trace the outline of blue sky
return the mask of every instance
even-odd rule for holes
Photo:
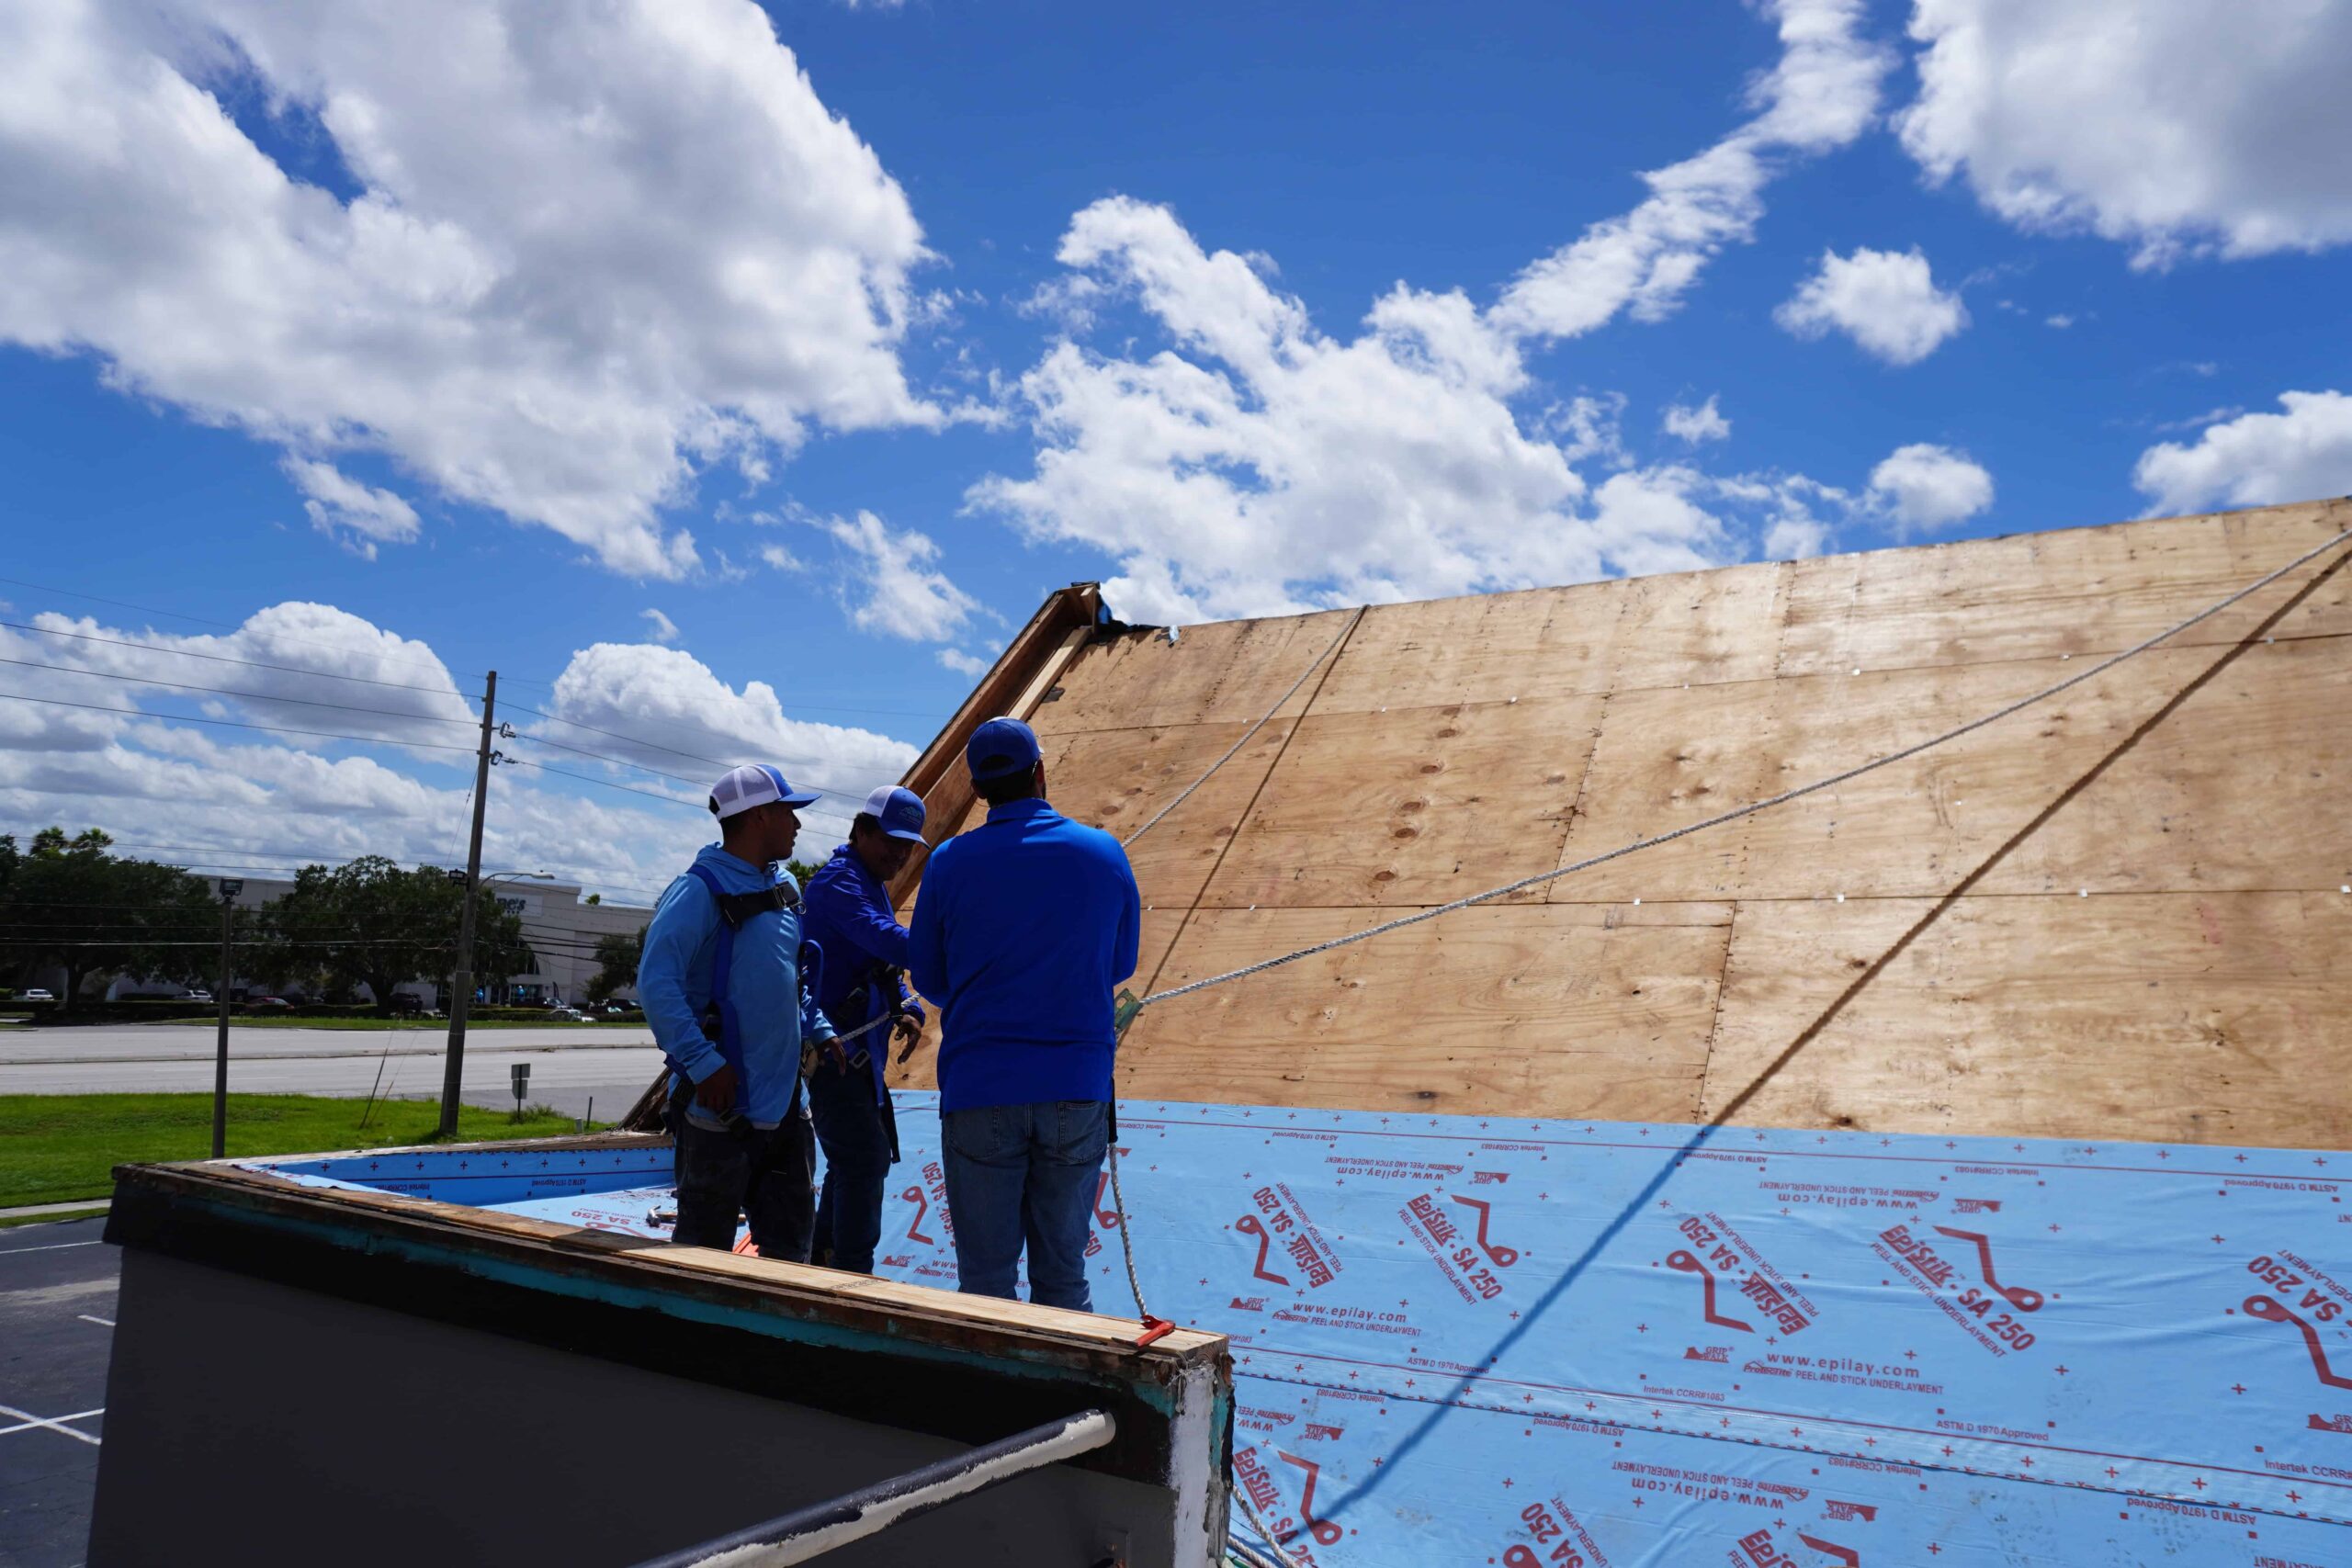
[[[1136,7],[695,0],[550,20],[534,7],[89,2],[0,25],[0,501],[7,515],[6,656],[131,679],[7,666],[0,690],[111,711],[0,701],[0,831],[62,819],[259,865],[376,848],[403,860],[455,858],[467,781],[459,754],[171,722],[172,716],[457,741],[483,669],[536,709],[512,750],[605,781],[501,773],[491,852],[628,893],[704,835],[695,813],[605,786],[691,797],[711,758],[763,753],[846,795],[892,777],[1047,588],[1098,578],[1136,619],[1201,619],[2093,523],[2352,490],[2352,400],[2343,397],[2352,120],[2333,84],[2352,46],[2345,8],[1968,0],[1618,6]],[[678,774],[673,780],[548,748],[553,740]],[[180,693],[140,677],[253,692]]]

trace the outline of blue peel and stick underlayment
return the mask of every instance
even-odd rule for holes
[[[2352,1156],[2322,1152],[1474,1118],[1131,1101],[1120,1106],[1122,1169],[1139,1271],[1155,1313],[1232,1337],[1237,1377],[1236,1477],[1297,1562],[1330,1568],[1610,1568],[2064,1564],[2072,1568],[2348,1568],[2352,1551]],[[578,1224],[659,1236],[669,1202],[666,1148],[639,1153],[427,1153],[251,1163],[302,1180],[403,1191]],[[933,1096],[899,1096],[906,1156],[891,1181],[879,1272],[913,1283],[955,1284]],[[1091,1254],[1096,1305],[1124,1314],[1131,1304],[1106,1190]]]

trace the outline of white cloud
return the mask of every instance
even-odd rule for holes
[[[1666,433],[1691,445],[1727,438],[1732,431],[1731,422],[1720,413],[1717,395],[1711,395],[1702,405],[1694,407],[1679,404],[1669,405],[1664,412],[1662,426]]]
[[[1278,612],[1321,601],[1356,603],[1597,575],[1607,568],[1609,542],[1579,507],[1589,490],[1554,438],[1522,427],[1507,400],[1525,385],[1514,345],[1489,329],[1465,297],[1396,288],[1374,304],[1363,334],[1343,343],[1316,330],[1299,300],[1277,291],[1238,254],[1204,251],[1165,208],[1113,197],[1079,212],[1060,247],[1061,261],[1143,313],[1177,347],[1137,358],[1106,358],[1064,340],[1021,379],[1019,391],[1042,447],[1029,478],[989,477],[968,491],[971,505],[1006,517],[1032,537],[1091,545],[1117,556],[1121,572],[1105,587],[1123,615],[1159,624]],[[1556,410],[1569,441],[1589,447],[1613,429],[1614,399]]]
[[[2089,231],[2132,245],[2137,265],[2163,265],[2185,253],[2215,252],[2230,257],[2321,248],[2352,240],[2352,99],[2342,91],[2343,62],[2352,58],[2352,8],[2321,0],[1917,0],[1909,32],[1919,44],[1920,96],[1897,118],[1904,145],[1937,181],[1963,175],[1981,203],[2022,229],[2038,231]]]
[[[956,673],[974,678],[985,673],[990,667],[990,661],[953,648],[943,648],[936,651],[937,661],[944,667]]]
[[[1845,333],[1868,353],[1891,365],[1917,364],[1968,324],[1968,314],[1957,293],[1937,289],[1927,257],[1916,247],[1908,253],[1881,252],[1864,247],[1845,257],[1825,251],[1817,272],[1775,311],[1775,320],[1786,332],[1813,340],[1834,329]]]
[[[1897,537],[1961,522],[1989,508],[1995,497],[1991,473],[1962,452],[1923,442],[1900,446],[1872,470],[1864,502],[1888,520]]]
[[[1876,114],[1880,80],[1892,62],[1886,51],[1857,36],[1865,11],[1860,0],[1764,0],[1759,8],[1776,17],[1784,52],[1773,70],[1754,83],[1747,95],[1754,116],[1717,143],[1682,163],[1642,175],[1652,195],[1629,212],[1591,225],[1578,240],[1528,267],[1511,285],[1493,311],[1498,327],[1523,337],[1568,337],[1592,331],[1628,309],[1636,320],[1656,321],[1674,310],[1705,263],[1727,245],[1748,241],[1762,212],[1761,192],[1788,161],[1847,146],[1862,133]]]
[[[366,558],[375,559],[379,542],[407,543],[417,536],[421,525],[415,510],[397,494],[352,480],[330,464],[288,457],[280,467],[307,498],[303,507],[318,531],[337,538]]]
[[[65,670],[12,666],[12,692],[88,707],[0,700],[0,832],[93,825],[142,844],[193,847],[217,860],[267,868],[379,852],[402,863],[462,862],[478,718],[432,649],[330,605],[286,603],[256,613],[233,633],[192,638],[134,631],[40,612],[31,624],[76,637],[0,631],[0,656]],[[648,901],[710,834],[701,783],[737,760],[774,761],[797,781],[854,796],[901,775],[916,749],[870,730],[787,719],[774,691],[755,682],[736,692],[685,653],[646,644],[601,644],[575,655],[544,707],[593,730],[502,709],[525,732],[499,745],[515,762],[540,763],[679,798],[678,807],[577,787],[527,766],[493,769],[485,833],[486,863],[548,868],[634,901]],[[192,705],[217,717],[363,739],[358,742],[187,725],[178,714]],[[852,803],[836,797],[811,811],[817,835],[845,827]],[[674,784],[541,743],[543,739],[697,782]],[[163,680],[228,690],[204,694],[161,685]],[[123,682],[77,671],[141,677]]]
[[[751,761],[772,761],[797,783],[860,797],[878,784],[895,782],[917,755],[916,748],[870,730],[790,718],[775,688],[757,680],[733,689],[701,661],[684,650],[645,644],[598,643],[576,652],[556,682],[551,713],[595,728],[590,733],[560,726],[544,728],[549,738],[607,753],[688,780],[714,779],[727,768]],[[697,802],[703,797],[698,782],[684,790]]]
[[[1318,332],[1302,306],[1237,254],[1206,252],[1167,209],[1114,197],[1080,211],[1061,245],[1062,261],[1091,282],[1099,308],[1139,308],[1153,335],[1175,346],[1109,357],[1066,340],[1056,344],[1019,386],[1041,449],[1028,477],[989,476],[967,492],[970,506],[1003,516],[1033,538],[1096,547],[1119,562],[1104,591],[1123,618],[1166,625],[1698,568],[1740,558],[1759,547],[1779,557],[1826,548],[1833,520],[1891,521],[1899,530],[1953,522],[1990,504],[1990,478],[1966,458],[1929,446],[1905,447],[1881,465],[1866,501],[1800,474],[1715,475],[1683,463],[1636,464],[1622,440],[1622,393],[1582,394],[1523,418],[1516,405],[1532,391],[1514,346],[1461,296],[1396,288],[1374,303],[1361,334],[1346,341]],[[1692,431],[1726,423],[1712,399],[1684,421]]]
[[[557,530],[618,571],[666,579],[693,568],[695,545],[661,518],[708,463],[736,460],[754,473],[820,427],[847,430],[944,420],[907,387],[896,352],[912,309],[907,274],[927,258],[907,199],[870,150],[828,109],[751,0],[668,0],[569,11],[559,28],[522,0],[292,6],[266,0],[90,0],[8,8],[0,37],[0,339],[49,353],[94,355],[110,384],[287,447],[317,517],[365,546],[414,536],[413,511],[325,466],[336,450],[372,450],[445,494]],[[357,188],[350,200],[274,163],[225,111],[215,88],[269,115]]]
[[[2194,444],[2164,443],[2146,449],[2134,467],[2133,481],[2157,513],[2186,513],[2220,506],[2239,507],[2342,495],[2352,491],[2352,396],[2333,390],[2318,392],[2288,391],[2279,395],[2283,413],[2252,412],[2209,426]]]
[[[659,608],[648,608],[640,612],[640,617],[648,622],[646,636],[650,641],[661,644],[675,643],[680,636],[680,630],[673,620]]]
[[[853,518],[833,518],[822,525],[855,560],[852,619],[859,628],[911,640],[943,641],[955,637],[981,608],[978,602],[960,589],[935,565],[941,549],[930,536],[911,529],[893,530],[871,512],[861,511]]]
[[[2054,329],[2064,330],[2075,324],[2076,318],[2070,314],[2062,312],[2050,314],[2045,319],[2045,324]]]

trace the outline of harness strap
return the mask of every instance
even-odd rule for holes
[[[715,874],[698,863],[686,868],[711,893],[720,916],[712,976],[712,1009],[718,1013],[718,1032],[716,1041],[723,1059],[741,1078],[743,1072],[741,1023],[731,996],[730,985],[734,942],[737,931],[747,921],[759,914],[790,908],[797,900],[780,885],[756,893],[729,893],[720,889]]]

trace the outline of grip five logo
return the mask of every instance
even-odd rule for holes
[[[2327,1388],[2352,1389],[2352,1377],[2338,1371],[2333,1365],[2317,1325],[2333,1323],[2343,1315],[2343,1303],[2287,1260],[2263,1256],[2249,1260],[2247,1268],[2272,1293],[2252,1293],[2244,1299],[2241,1311],[2254,1320],[2294,1328],[2299,1333],[2317,1380]],[[2352,1431],[2352,1416],[2311,1415],[2307,1422],[2309,1429],[2339,1432]]]
[[[928,1247],[938,1247],[941,1242],[922,1230],[926,1221],[935,1210],[937,1224],[945,1237],[952,1242],[954,1229],[945,1199],[944,1165],[934,1160],[922,1165],[922,1183],[910,1185],[900,1193],[900,1201],[913,1205],[914,1211],[905,1234],[908,1239]]]
[[[1493,1269],[1511,1268],[1521,1258],[1520,1250],[1494,1240],[1490,1233],[1492,1212],[1487,1201],[1456,1194],[1450,1201],[1471,1213],[1474,1230],[1470,1246],[1459,1246],[1463,1235],[1457,1217],[1438,1205],[1442,1193],[1432,1191],[1412,1197],[1398,1214],[1463,1298],[1471,1302],[1493,1300],[1503,1292],[1503,1282]]]
[[[1258,1213],[1244,1214],[1234,1222],[1234,1230],[1258,1243],[1251,1269],[1254,1278],[1287,1287],[1292,1282],[1289,1275],[1269,1268],[1269,1260],[1278,1241],[1286,1258],[1304,1274],[1307,1290],[1330,1283],[1341,1268],[1287,1187],[1279,1183],[1259,1189],[1251,1195]]]
[[[1271,1516],[1270,1523],[1278,1543],[1301,1560],[1311,1561],[1311,1555],[1291,1545],[1303,1529],[1318,1544],[1329,1546],[1337,1543],[1345,1532],[1336,1522],[1317,1518],[1313,1511],[1315,1492],[1319,1475],[1319,1464],[1282,1450],[1272,1450],[1274,1458],[1296,1468],[1303,1475],[1296,1519],[1281,1512],[1282,1501],[1279,1490],[1257,1448],[1237,1451],[1234,1461],[1235,1472],[1256,1507]]]
[[[1737,1546],[1752,1568],[1815,1568],[1815,1562],[1782,1551],[1775,1542],[1769,1529],[1759,1529],[1738,1540]],[[1819,1553],[1845,1568],[1861,1568],[1862,1559],[1859,1551],[1798,1531],[1796,1540],[1811,1552]]]

